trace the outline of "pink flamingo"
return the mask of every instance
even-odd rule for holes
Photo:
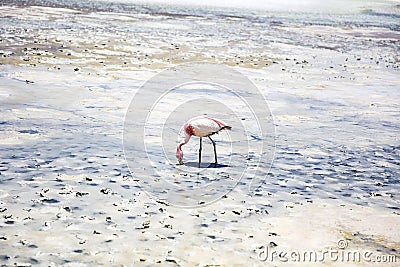
[[[217,164],[217,160],[216,145],[215,141],[211,139],[211,135],[215,134],[224,129],[231,130],[231,126],[229,126],[215,119],[205,116],[198,116],[190,119],[186,122],[184,126],[185,136],[185,140],[177,146],[176,157],[180,163],[178,164],[183,164],[183,153],[181,147],[187,143],[192,135],[200,137],[199,159],[198,166],[200,168],[201,161],[202,141],[202,137],[208,137],[211,141],[214,147],[215,167]]]

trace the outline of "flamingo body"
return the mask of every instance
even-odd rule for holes
[[[191,119],[186,122],[185,127],[185,133],[196,136],[201,137],[206,137],[216,133],[220,131],[223,127],[227,126],[221,122],[211,118],[204,116],[199,116]]]
[[[217,164],[216,144],[211,138],[210,136],[217,133],[222,130],[226,129],[230,130],[232,128],[221,121],[205,116],[198,116],[190,119],[186,122],[184,126],[185,136],[185,140],[178,145],[176,153],[176,156],[180,164],[183,164],[183,153],[181,147],[186,144],[189,140],[191,136],[195,136],[200,137],[199,163],[199,168],[200,166],[201,160],[202,138],[207,137],[210,139],[214,146],[215,164]]]

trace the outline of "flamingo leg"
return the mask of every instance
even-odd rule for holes
[[[199,155],[199,159],[198,166],[200,169],[201,163],[201,158],[202,144],[202,137],[200,137],[200,142]]]
[[[213,145],[214,149],[215,163],[215,167],[217,164],[217,158],[216,145],[215,141],[212,139],[211,138],[209,135],[208,137],[211,141]]]

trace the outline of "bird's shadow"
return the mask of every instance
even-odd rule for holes
[[[229,167],[228,165],[224,164],[207,163],[205,162],[206,163],[201,163],[200,168],[222,168]],[[183,165],[190,167],[197,168],[199,168],[198,163],[199,162],[185,162]]]

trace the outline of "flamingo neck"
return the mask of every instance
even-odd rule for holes
[[[182,142],[178,145],[177,150],[178,151],[182,151],[181,147],[185,144],[187,144],[185,142]]]
[[[178,145],[177,150],[177,151],[181,151],[179,152],[183,151],[181,149],[181,147],[189,142],[191,135],[187,134],[185,136],[185,140]]]
[[[179,148],[182,148],[180,147],[188,143],[191,137],[191,135],[190,134],[186,134],[185,136],[185,140],[179,144]]]

